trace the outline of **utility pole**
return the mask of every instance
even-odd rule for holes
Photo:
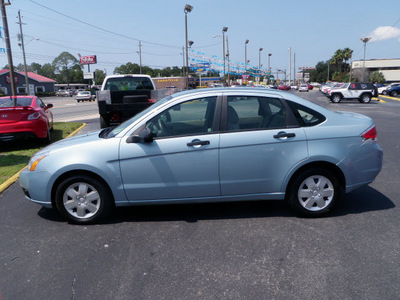
[[[26,25],[26,23],[22,23],[21,18],[20,10],[19,9],[18,14],[19,22],[16,23],[20,25],[20,33],[21,43],[23,54],[24,65],[25,79],[25,84],[26,86],[25,91],[26,95],[29,95],[29,80],[27,72],[27,68],[25,51],[24,44],[24,40],[22,28],[22,25]]]
[[[289,87],[291,84],[291,47],[289,47]]]
[[[295,68],[296,60],[296,56],[294,52],[294,62],[293,71],[293,75],[294,85],[296,85],[296,66]]]
[[[9,34],[7,18],[5,6],[10,5],[10,1],[6,4],[5,5],[4,0],[0,0],[1,9],[3,25],[4,29],[5,38],[7,55],[8,57],[8,61],[10,77],[11,89],[12,96],[16,96],[17,95],[16,88],[14,81],[14,68],[13,64],[11,48]],[[16,101],[16,99],[13,100]]]

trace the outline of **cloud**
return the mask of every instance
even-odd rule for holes
[[[400,38],[400,28],[398,28],[390,26],[380,26],[370,33],[371,41],[371,42],[387,40],[387,39]]]

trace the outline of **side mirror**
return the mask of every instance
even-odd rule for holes
[[[52,108],[53,106],[53,104],[48,104],[47,103],[46,108]]]
[[[153,142],[154,138],[154,136],[150,129],[146,127],[147,128],[142,129],[138,135],[133,135],[129,137],[128,136],[127,143],[149,143]]]

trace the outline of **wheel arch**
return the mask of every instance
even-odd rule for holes
[[[59,176],[55,181],[52,187],[51,192],[51,202],[53,207],[56,207],[55,199],[56,197],[56,192],[58,187],[61,183],[64,180],[69,177],[77,175],[85,175],[93,178],[100,181],[106,188],[112,198],[111,200],[115,206],[115,199],[112,190],[108,184],[102,177],[95,173],[87,170],[82,170],[76,169],[78,170],[72,170],[64,173]]]
[[[286,197],[290,194],[289,192],[293,182],[298,175],[305,170],[315,167],[316,168],[323,168],[328,170],[334,174],[335,174],[343,190],[345,190],[346,184],[345,176],[344,175],[341,169],[336,165],[332,163],[324,161],[315,161],[304,165],[299,168],[293,173],[288,182],[285,189],[285,193]]]

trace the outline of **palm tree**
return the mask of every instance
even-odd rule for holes
[[[339,69],[341,73],[343,63],[344,55],[344,51],[341,49],[337,49],[332,58],[335,62],[335,64],[339,65]]]
[[[349,49],[351,48],[346,48],[344,49],[343,50],[343,56],[345,63],[345,65],[347,65],[347,61],[350,59],[351,59],[353,51],[354,50]]]

